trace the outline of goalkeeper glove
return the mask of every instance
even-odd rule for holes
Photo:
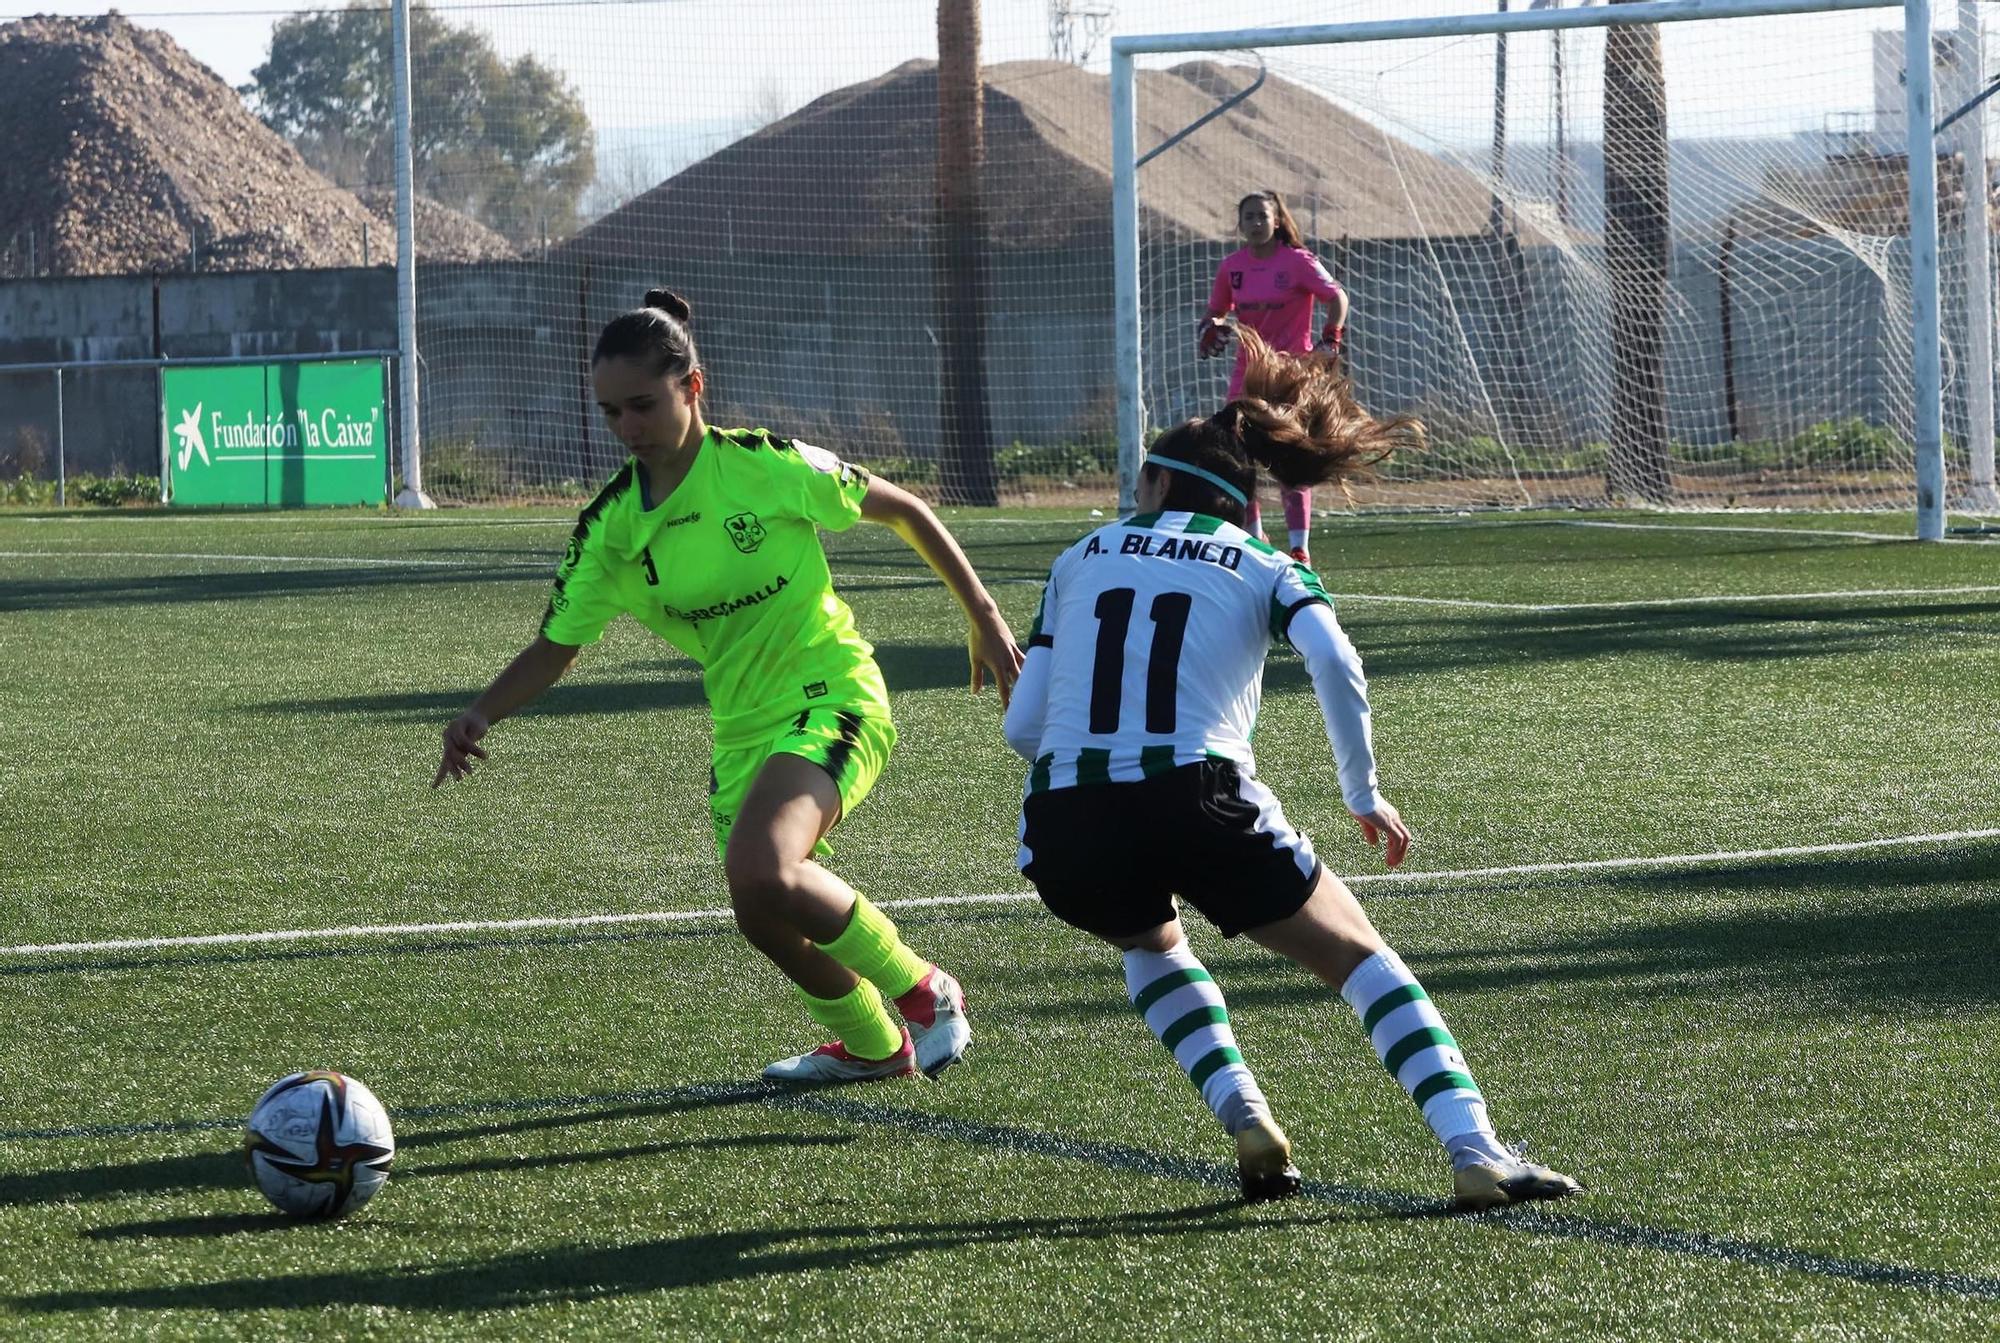
[[[1344,326],[1338,323],[1329,321],[1323,328],[1320,334],[1319,350],[1338,356],[1344,351]]]
[[[1205,358],[1221,354],[1226,348],[1231,338],[1231,330],[1228,324],[1219,320],[1212,320],[1204,324],[1199,336],[1198,357]]]

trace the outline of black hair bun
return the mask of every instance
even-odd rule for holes
[[[644,301],[644,306],[662,311],[679,321],[685,323],[690,322],[692,317],[691,305],[678,294],[664,287],[659,287],[647,290]]]

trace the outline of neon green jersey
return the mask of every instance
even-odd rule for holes
[[[637,463],[629,461],[581,514],[558,571],[540,633],[554,643],[577,646],[595,642],[614,618],[625,612],[702,664],[718,748],[756,738],[767,726],[811,708],[839,706],[889,716],[887,692],[870,644],[859,636],[850,610],[834,593],[818,529],[844,530],[859,520],[868,474],[824,450],[762,431],[709,429],[685,480],[666,499],[646,508]]]

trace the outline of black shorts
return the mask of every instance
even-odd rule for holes
[[[1107,938],[1129,937],[1174,919],[1173,895],[1187,899],[1227,938],[1288,917],[1304,907],[1322,870],[1309,842],[1288,824],[1272,792],[1228,761],[1206,760],[1140,781],[1062,788],[1027,795],[1023,807],[1021,869],[1052,913],[1074,926]]]

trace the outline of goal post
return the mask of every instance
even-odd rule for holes
[[[1602,6],[1279,28],[1116,36],[1111,44],[1112,192],[1119,504],[1129,508],[1148,427],[1221,403],[1226,372],[1194,368],[1191,345],[1202,294],[1229,244],[1191,249],[1142,216],[1140,126],[1161,135],[1142,107],[1155,58],[1208,54],[1218,62],[1290,48],[1371,46],[1354,79],[1290,75],[1327,100],[1326,134],[1365,139],[1400,202],[1344,247],[1355,264],[1352,370],[1364,402],[1381,411],[1414,411],[1452,434],[1361,502],[1382,507],[1436,507],[1605,501],[1616,461],[1614,322],[1605,312],[1605,292],[1620,274],[1603,222],[1572,206],[1588,188],[1575,139],[1564,145],[1564,36],[1639,26],[1793,19],[1827,45],[1774,51],[1770,84],[1706,89],[1710,108],[1765,98],[1770,106],[1696,125],[1708,138],[1674,139],[1666,160],[1694,183],[1686,205],[1675,194],[1670,288],[1660,312],[1670,445],[1668,503],[1683,506],[1888,507],[1915,495],[1918,537],[1937,540],[1944,532],[1947,347],[1942,338],[1931,0],[1646,0]],[[1554,42],[1554,134],[1528,127],[1511,169],[1505,153],[1506,68],[1495,69],[1499,101],[1490,162],[1467,150],[1471,126],[1431,143],[1409,124],[1409,96],[1370,105],[1387,75],[1433,63],[1442,82],[1471,37]],[[1896,87],[1879,32],[1827,31],[1825,15],[1903,9],[1902,133],[1890,144],[1883,89]],[[1874,66],[1876,132],[1862,138],[1840,129],[1854,108],[1812,85],[1837,59],[1845,70]],[[1530,169],[1561,180],[1552,202],[1522,185]],[[1668,99],[1704,74],[1667,65]],[[1216,80],[1215,65],[1170,73]],[[1570,60],[1571,98],[1588,63]],[[1961,187],[1946,210],[1967,208]]]

